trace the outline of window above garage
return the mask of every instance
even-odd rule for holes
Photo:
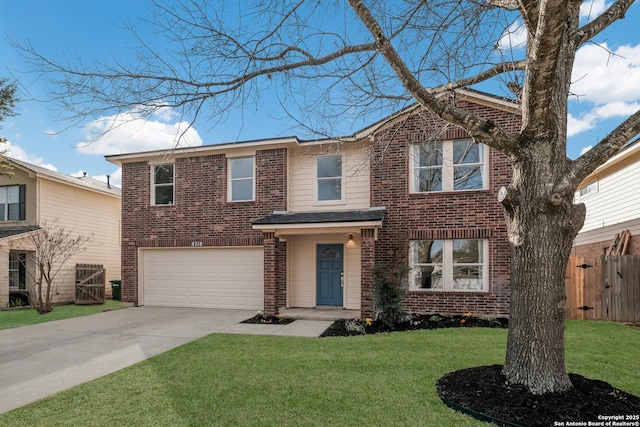
[[[229,173],[228,194],[228,199],[230,202],[253,201],[255,192],[255,166],[254,157],[243,157],[241,158],[230,158],[228,164]]]

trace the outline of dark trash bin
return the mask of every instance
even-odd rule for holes
[[[121,280],[111,280],[110,283],[111,283],[112,293],[112,299],[114,300],[121,301]]]

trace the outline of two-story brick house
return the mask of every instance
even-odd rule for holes
[[[485,145],[472,143],[465,132],[414,106],[342,140],[302,141],[294,137],[205,146],[200,147],[107,156],[107,160],[122,166],[123,177],[122,230],[122,300],[135,305],[240,308],[276,313],[284,307],[308,308],[330,306],[360,310],[363,316],[371,315],[374,268],[395,269],[402,263],[408,268],[402,279],[410,287],[404,304],[413,311],[508,313],[509,252],[502,210],[495,197],[499,188],[509,182],[509,160]],[[467,90],[458,92],[452,102],[517,131],[520,125],[519,107],[514,102]]]
[[[9,175],[0,176],[0,309],[10,305],[10,296],[26,298],[34,282],[35,272],[34,250],[29,239],[29,233],[36,233],[46,224],[56,223],[74,236],[81,235],[91,238],[84,250],[70,259],[61,267],[54,284],[53,302],[62,304],[75,301],[75,273],[76,263],[102,265],[106,272],[105,281],[120,279],[120,225],[121,200],[119,188],[86,176],[73,177],[16,159],[7,158],[6,162],[12,167]]]

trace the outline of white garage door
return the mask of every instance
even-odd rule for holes
[[[142,297],[145,305],[160,306],[241,309],[263,310],[263,248],[226,247],[221,248],[147,249],[141,251]]]

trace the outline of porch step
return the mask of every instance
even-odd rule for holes
[[[323,307],[309,308],[280,308],[279,313],[284,316],[296,319],[313,320],[329,320],[352,319],[360,317],[360,310],[349,310],[341,307],[321,306]]]

